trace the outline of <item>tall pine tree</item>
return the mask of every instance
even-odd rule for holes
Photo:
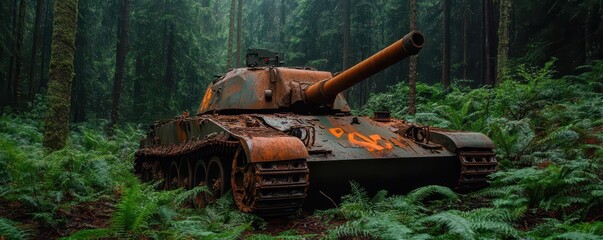
[[[120,13],[118,19],[118,29],[117,38],[118,38],[116,50],[116,57],[115,74],[113,90],[112,96],[112,100],[111,119],[109,129],[109,133],[117,122],[119,117],[119,105],[120,101],[122,84],[124,75],[124,69],[127,52],[128,27],[129,7],[129,0],[121,0]]]
[[[75,49],[75,40],[77,27],[78,7],[78,0],[55,0],[54,10],[55,14],[51,51],[50,78],[48,85],[48,108],[45,121],[45,128],[44,132],[43,145],[50,150],[58,150],[65,146],[69,131],[69,115],[71,100],[71,87],[74,70],[73,64]]]
[[[512,4],[511,0],[499,0],[500,8],[500,12],[498,32],[498,38],[499,40],[498,45],[497,68],[496,83],[497,85],[503,82],[507,74],[507,67],[509,47],[509,28],[511,20],[511,10]]]
[[[417,68],[418,56],[413,54],[410,58],[409,69],[409,89],[408,110],[408,114],[412,115],[416,114],[416,88],[417,72]],[[411,31],[416,30],[417,26],[416,25],[416,0],[410,0],[410,29]]]

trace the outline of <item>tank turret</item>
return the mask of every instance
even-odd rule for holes
[[[199,109],[199,114],[208,113],[230,113],[277,111],[312,112],[322,111],[349,112],[349,108],[345,99],[339,93],[365,79],[406,58],[419,52],[424,43],[424,35],[417,31],[412,31],[401,39],[376,54],[345,71],[334,76],[329,72],[303,67],[292,68],[280,67],[281,63],[278,53],[259,49],[249,49],[246,58],[248,67],[233,69],[211,83],[206,92]]]
[[[332,103],[336,96],[343,91],[381,71],[394,64],[410,56],[418,53],[422,48],[424,44],[424,38],[423,34],[417,31],[412,31],[396,42],[384,49],[354,66],[330,79],[324,80],[312,85],[305,90],[305,101],[310,104],[328,104]]]

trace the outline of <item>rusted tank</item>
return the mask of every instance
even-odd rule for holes
[[[206,90],[197,115],[193,116],[185,114],[170,120],[156,122],[151,128],[135,155],[135,170],[144,181],[164,180],[164,188],[168,189],[207,186],[211,193],[197,196],[195,204],[203,206],[231,190],[236,204],[241,211],[254,213],[263,216],[292,214],[304,206],[315,207],[331,206],[349,191],[349,181],[355,181],[372,193],[382,189],[395,193],[403,193],[417,187],[433,184],[445,185],[457,189],[472,189],[486,185],[486,176],[497,169],[492,140],[480,133],[461,132],[416,125],[397,119],[390,118],[388,113],[379,112],[372,118],[351,115],[349,107],[341,92],[346,89],[410,55],[417,54],[424,44],[424,37],[420,32],[413,31],[383,50],[351,68],[335,76],[331,73],[307,68],[283,68],[277,53],[255,50],[247,53],[247,67],[234,69],[213,81]]]

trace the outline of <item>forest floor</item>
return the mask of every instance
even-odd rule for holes
[[[14,202],[0,201],[0,217],[10,219],[20,223],[22,228],[29,232],[28,238],[38,240],[57,239],[69,236],[78,231],[88,229],[92,229],[107,228],[110,224],[111,217],[115,209],[115,204],[118,198],[112,198],[110,199],[100,199],[96,201],[83,203],[57,210],[56,217],[62,219],[53,226],[50,226],[32,216],[32,209],[29,209],[18,202]]]
[[[87,229],[97,229],[110,227],[111,221],[111,217],[116,208],[117,199],[120,197],[115,195],[115,198],[105,199],[80,204],[57,210],[57,218],[64,219],[54,226],[48,226],[42,222],[37,220],[31,214],[32,210],[22,206],[17,202],[10,202],[0,199],[0,217],[9,219],[21,223],[22,228],[30,230],[29,239],[41,240],[56,239],[67,237],[79,231]],[[306,236],[313,239],[318,239],[325,236],[328,229],[332,229],[345,223],[345,220],[328,221],[307,211],[304,211],[294,216],[282,218],[268,218],[263,222],[264,226],[260,229],[248,230],[242,233],[241,238],[245,239],[248,235],[261,234],[276,236],[283,232],[294,232],[297,234]],[[368,238],[360,237],[352,239],[370,239]]]

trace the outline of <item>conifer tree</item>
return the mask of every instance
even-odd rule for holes
[[[505,76],[507,73],[507,66],[509,46],[509,26],[511,21],[510,18],[512,4],[510,0],[499,0],[500,8],[500,12],[498,34],[498,40],[499,38],[498,47],[497,66],[496,85],[501,84],[504,80]]]
[[[416,90],[417,68],[417,55],[410,56],[409,71],[409,87],[408,114],[413,115],[416,113]],[[410,30],[416,30],[417,26],[416,25],[416,0],[410,0]]]
[[[48,107],[45,122],[43,145],[50,150],[58,150],[65,146],[69,131],[69,114],[71,102],[71,87],[74,70],[73,64],[75,49],[75,40],[77,27],[78,7],[78,0],[55,0],[54,9],[55,13],[51,52],[51,58],[48,88]]]

